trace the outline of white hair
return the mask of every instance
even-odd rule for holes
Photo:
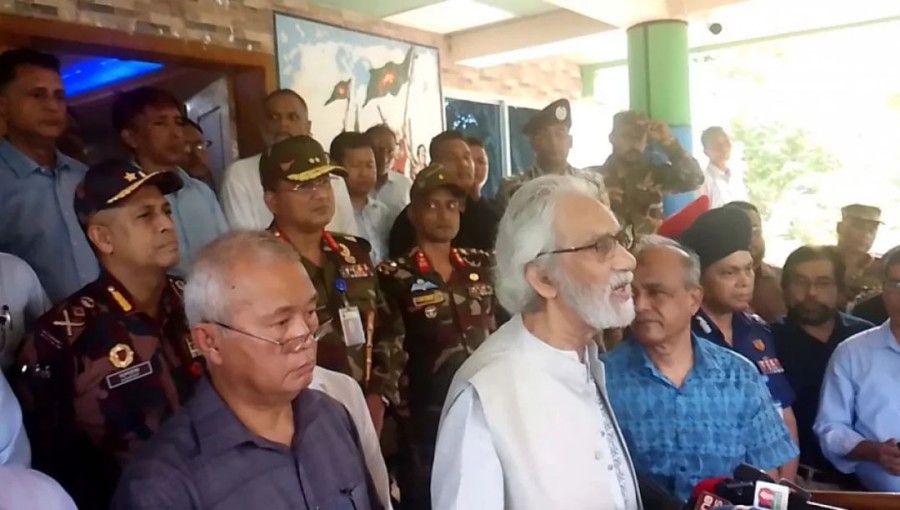
[[[544,268],[548,262],[538,258],[539,254],[558,248],[553,225],[558,205],[564,200],[579,195],[597,199],[600,190],[591,182],[579,177],[560,175],[550,175],[536,178],[526,183],[513,195],[499,224],[495,248],[496,262],[494,277],[496,293],[501,305],[512,315],[533,309],[538,304],[538,297],[524,275],[526,266],[531,263],[541,264]]]
[[[203,321],[227,322],[229,314],[229,304],[227,298],[234,267],[238,261],[250,260],[265,263],[277,260],[291,260],[301,264],[299,256],[289,244],[265,231],[236,230],[227,233],[214,240],[201,249],[191,269],[184,287],[184,300],[186,316],[191,327]]]
[[[686,287],[691,288],[700,287],[701,269],[701,262],[698,255],[692,250],[681,243],[672,239],[657,235],[649,235],[642,238],[638,243],[634,250],[634,256],[639,257],[641,253],[648,249],[658,247],[671,249],[677,252],[681,255],[684,274],[684,280]]]

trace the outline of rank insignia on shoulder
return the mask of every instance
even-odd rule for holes
[[[80,302],[83,307],[87,309],[92,309],[95,305],[95,303],[93,299],[87,296],[83,296],[80,298]]]
[[[421,278],[417,278],[410,288],[410,292],[426,291],[439,288],[438,286],[431,281],[427,281]]]
[[[706,320],[706,319],[701,316],[697,315],[695,319],[702,331],[706,334],[712,333],[712,329],[710,325]]]

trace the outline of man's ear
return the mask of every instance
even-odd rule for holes
[[[138,144],[137,139],[137,135],[133,129],[129,127],[126,127],[119,132],[120,138],[124,145],[133,152],[136,151]]]
[[[221,365],[223,361],[220,349],[220,343],[221,337],[219,327],[215,325],[207,323],[201,323],[192,327],[190,333],[193,344],[204,356],[210,365]]]
[[[264,190],[264,201],[266,205],[270,212],[274,215],[276,210],[277,202],[277,197],[274,192],[269,190]]]
[[[703,298],[703,287],[699,285],[688,290],[689,302],[692,315],[696,315],[700,308],[702,304]]]
[[[90,242],[99,253],[106,255],[111,255],[114,251],[114,246],[112,240],[112,233],[110,229],[107,225],[98,223],[90,222],[86,229],[86,236]]]
[[[547,300],[556,298],[558,295],[558,290],[555,283],[549,277],[545,269],[534,263],[529,263],[525,269],[525,277],[531,287],[538,295]]]

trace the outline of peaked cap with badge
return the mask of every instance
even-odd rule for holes
[[[446,188],[460,198],[465,198],[467,193],[465,189],[457,183],[453,175],[441,165],[437,163],[431,163],[418,173],[412,186],[410,192],[410,202],[417,202],[426,198],[431,191],[441,188]]]
[[[570,102],[566,99],[558,99],[547,106],[542,110],[534,114],[527,122],[524,126],[522,132],[527,136],[534,136],[543,128],[553,125],[562,125],[569,129],[572,124]]]
[[[261,157],[259,167],[261,181],[264,189],[272,190],[278,182],[283,180],[295,183],[301,183],[315,180],[324,175],[334,173],[345,174],[343,168],[330,163],[329,157],[321,144],[311,137],[306,135],[299,135],[274,143]]]
[[[92,166],[87,172],[76,188],[74,202],[74,209],[82,226],[85,226],[90,216],[99,211],[116,207],[120,205],[122,201],[145,185],[155,185],[164,196],[175,192],[182,188],[183,182],[177,173],[168,171],[146,172],[126,161],[111,159]]]

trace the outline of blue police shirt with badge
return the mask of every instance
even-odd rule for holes
[[[731,349],[749,359],[766,378],[767,385],[775,401],[783,408],[791,407],[795,399],[795,395],[775,350],[774,340],[769,326],[758,316],[745,312],[737,312],[732,315],[733,338],[730,346],[725,341],[724,336],[715,324],[701,309],[694,317],[692,324],[692,331],[698,336],[704,338]]]

